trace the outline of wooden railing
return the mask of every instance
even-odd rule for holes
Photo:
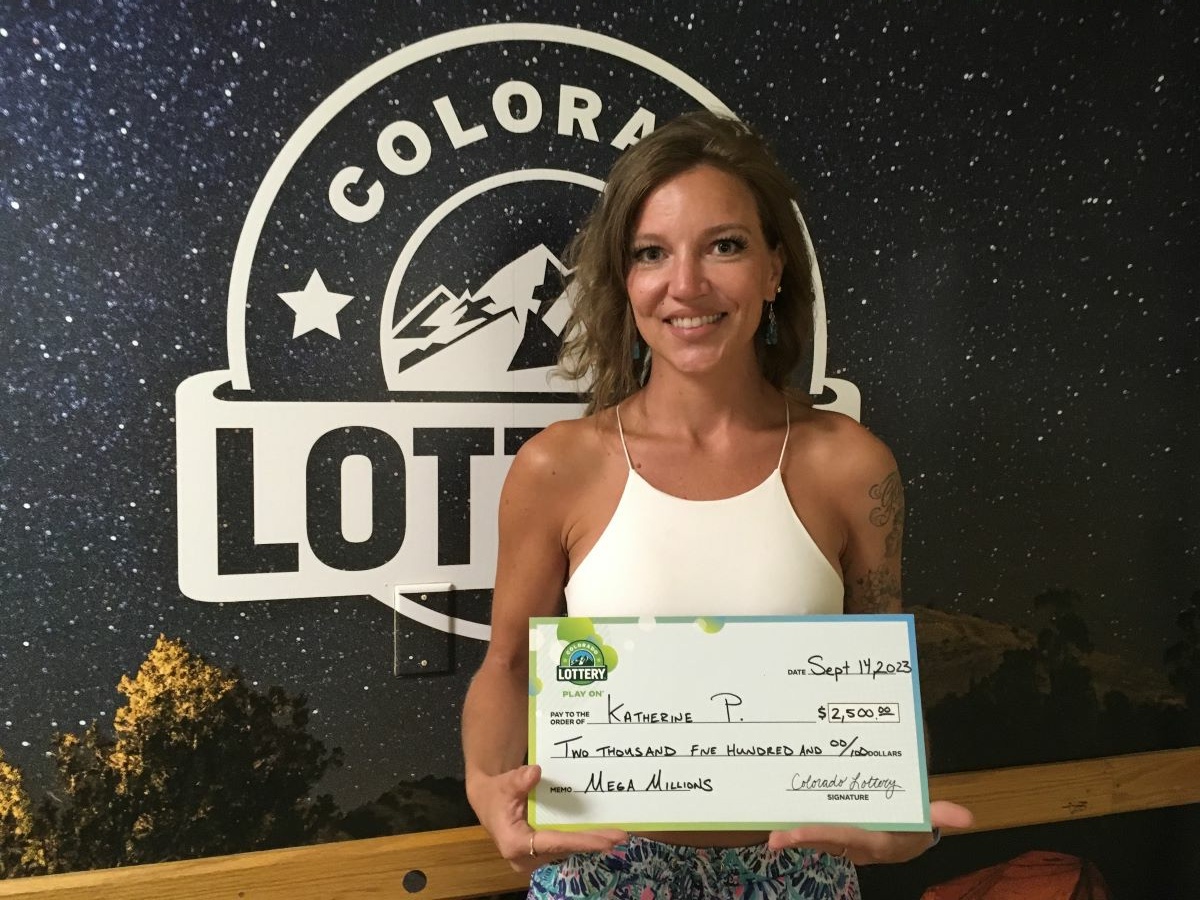
[[[479,827],[464,828],[133,867],[0,881],[0,897],[75,900],[141,900],[146,898],[268,900],[413,897],[417,900],[449,900],[522,889],[528,880],[512,871],[498,856],[487,834]],[[972,831],[986,831],[1182,805],[1200,802],[1200,747],[931,777],[931,797],[957,800],[972,809],[977,819]]]

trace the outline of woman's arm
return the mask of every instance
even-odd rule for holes
[[[837,499],[845,526],[845,538],[841,556],[845,588],[844,611],[848,613],[899,613],[902,608],[901,577],[901,554],[905,512],[903,487],[894,457],[886,446],[864,429],[856,426],[849,448],[850,452],[842,457],[846,462]]]
[[[529,441],[515,458],[502,491],[499,514],[499,549],[492,609],[491,640],[484,660],[469,688],[463,710],[462,730],[467,798],[500,851],[515,869],[526,870],[581,850],[608,850],[625,835],[620,832],[574,833],[540,832],[536,837],[526,821],[526,798],[540,776],[539,767],[523,765],[527,750],[528,716],[528,618],[560,615],[567,560],[563,545],[563,525],[570,496],[571,471],[558,452],[563,440],[551,430]]]
[[[899,613],[902,608],[901,581],[901,551],[904,521],[903,488],[895,460],[889,449],[862,426],[844,421],[838,432],[836,446],[828,456],[830,463],[830,502],[834,504],[843,523],[843,542],[840,556],[845,587],[844,612],[849,613]],[[857,864],[901,862],[917,857],[936,842],[936,837],[922,832],[874,832],[847,826],[806,826],[772,832],[767,844],[774,849],[801,846],[848,857]],[[966,808],[947,801],[935,801],[930,804],[930,818],[935,829],[969,827],[974,818]]]

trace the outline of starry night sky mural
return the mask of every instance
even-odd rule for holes
[[[184,597],[178,583],[174,391],[191,375],[228,368],[226,302],[237,243],[254,194],[290,135],[323,100],[369,65],[421,39],[473,25],[524,20],[576,26],[637,45],[689,73],[767,135],[801,188],[828,295],[830,374],[853,381],[863,393],[863,420],[896,451],[909,494],[906,595],[910,602],[1024,625],[1036,594],[1056,586],[1076,591],[1093,637],[1101,646],[1158,668],[1178,611],[1200,584],[1200,438],[1200,304],[1197,297],[1197,10],[1190,4],[725,4],[717,11],[665,0],[614,11],[558,4],[270,3],[7,4],[0,12],[0,279],[6,302],[0,316],[0,745],[36,789],[50,785],[50,735],[113,716],[118,677],[135,669],[160,632],[182,639],[214,661],[310,697],[313,730],[347,760],[324,784],[345,807],[370,799],[403,778],[460,773],[456,712],[483,645],[461,638],[435,675],[393,675],[393,653],[446,649],[426,630],[402,621],[395,649],[393,612],[370,596],[206,604]],[[247,297],[246,354],[264,397],[387,401],[378,360],[379,313],[389,268],[363,262],[355,285],[325,274],[352,258],[394,261],[400,240],[319,221],[318,192],[281,199],[270,265],[291,279]],[[391,105],[435,121],[431,99],[451,95],[464,124],[490,121],[491,87],[479,73],[433,61],[410,78],[414,93],[356,107],[325,147],[337,167],[364,164]],[[354,297],[334,313],[337,335],[311,315],[301,335],[295,305],[270,293],[302,293],[317,270],[328,293]],[[436,275],[457,297],[487,278],[451,227],[443,237],[460,255]],[[577,57],[549,47],[527,71],[552,106]],[[471,178],[469,147],[456,153],[435,133],[439,178]],[[405,199],[397,190],[390,225],[411,228],[433,195]],[[493,240],[502,240],[514,212],[502,194],[484,214]],[[533,194],[531,222],[569,218]],[[463,614],[486,622],[486,595],[467,593]],[[683,108],[684,98],[659,92],[664,108]]]

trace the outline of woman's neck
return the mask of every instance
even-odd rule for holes
[[[680,373],[668,368],[653,370],[647,384],[635,397],[635,403],[656,428],[686,433],[698,438],[731,427],[762,424],[780,415],[780,392],[766,380],[755,366],[753,370],[734,376],[727,372],[698,375]]]

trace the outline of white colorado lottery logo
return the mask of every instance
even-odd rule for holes
[[[283,146],[252,201],[235,250],[227,306],[228,369],[193,375],[177,388],[178,563],[181,590],[196,601],[231,601],[371,595],[406,617],[440,631],[484,640],[496,555],[495,511],[508,464],[524,440],[553,421],[579,415],[581,388],[553,373],[570,305],[559,254],[603,187],[603,179],[619,152],[680,112],[700,107],[729,112],[717,96],[675,67],[630,44],[575,28],[507,23],[454,31],[405,47],[359,72],[317,107]],[[812,392],[834,389],[837,408],[857,416],[857,392],[849,382],[825,378],[824,308],[818,280]],[[430,600],[454,592],[482,595],[468,616],[438,608]]]

